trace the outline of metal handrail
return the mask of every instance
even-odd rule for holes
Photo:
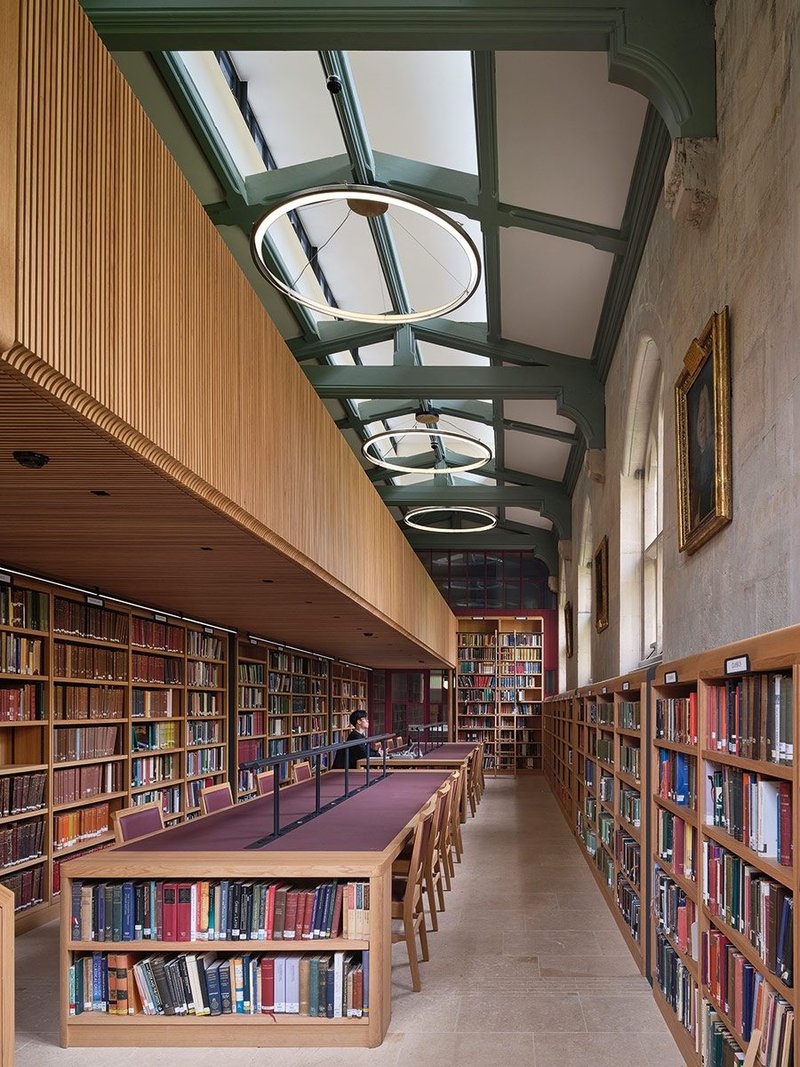
[[[408,725],[409,739],[412,748],[411,735],[413,731],[417,734],[416,743],[416,752],[417,756],[421,756],[435,747],[439,747],[446,742],[449,729],[447,722],[443,721],[424,725]],[[426,736],[424,740],[425,748],[422,748],[421,734],[434,735],[432,740],[430,736]],[[435,739],[437,735],[442,737],[438,740]]]
[[[390,733],[362,737],[350,741],[338,742],[281,755],[267,757],[240,765],[240,770],[257,770],[273,768],[273,832],[249,844],[246,849],[256,849],[300,826],[381,780],[387,776],[386,760],[387,750],[384,744],[381,755],[382,772],[371,779],[370,771],[371,745],[385,741],[394,735]],[[315,810],[280,828],[280,765],[288,761],[295,762],[306,759],[314,761],[315,771]],[[321,784],[322,756],[363,745],[367,745],[366,774],[365,783],[351,790],[349,782],[349,759],[344,763],[344,794],[322,805],[321,800]]]

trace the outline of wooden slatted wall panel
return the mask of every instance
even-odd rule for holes
[[[455,620],[394,523],[114,65],[75,0],[0,0],[20,9],[16,318],[15,340],[264,525],[285,551],[322,569],[450,662],[454,662]],[[13,50],[13,34],[0,43],[0,53]],[[12,68],[18,59],[0,55]]]

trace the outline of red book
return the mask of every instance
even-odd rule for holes
[[[261,995],[262,1013],[270,1013],[274,1011],[274,957],[263,957],[261,961]]]
[[[299,899],[303,894],[297,890],[293,890],[287,893],[284,919],[283,924],[283,939],[295,939],[295,932]]]
[[[305,893],[306,902],[302,932],[303,939],[310,939],[313,935],[312,925],[315,895],[315,890],[310,890]]]
[[[165,883],[163,887],[163,922],[162,937],[164,941],[177,941],[177,884],[173,883]]]
[[[176,887],[177,895],[176,940],[181,941],[190,941],[192,928],[192,883],[178,883]]]
[[[152,924],[155,928],[155,936],[158,941],[164,940],[163,933],[163,883],[160,881],[156,883],[156,896],[155,907],[156,913],[152,920]]]
[[[277,889],[281,886],[280,882],[270,883],[268,890],[267,907],[267,920],[266,939],[270,940],[274,939],[274,928],[275,906],[275,901]]]
[[[793,849],[792,830],[791,784],[785,781],[779,784],[779,861],[781,865],[791,866]]]
[[[344,887],[341,883],[337,886],[331,926],[330,937],[335,938],[339,936],[342,908],[343,893]]]
[[[306,911],[307,907],[307,893],[303,891],[299,891],[298,896],[298,901],[294,932],[294,938],[298,939],[302,938]]]
[[[689,737],[688,744],[697,744],[697,692],[692,692],[689,696]]]

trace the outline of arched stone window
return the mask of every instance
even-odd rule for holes
[[[577,559],[577,610],[575,618],[575,647],[577,656],[578,686],[592,682],[592,579],[593,537],[591,505],[587,498],[584,507],[579,548]]]

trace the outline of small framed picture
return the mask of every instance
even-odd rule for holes
[[[566,656],[568,659],[572,658],[574,653],[573,634],[573,604],[569,601],[564,604],[564,616],[565,638]]]
[[[679,539],[679,550],[692,554],[732,520],[731,475],[731,383],[728,335],[728,307],[712,315],[700,336],[693,341],[684,359],[684,367],[675,385]]]
[[[609,624],[608,597],[608,539],[605,535],[595,552],[593,561],[594,581],[594,604],[595,628],[598,633],[606,629]]]

